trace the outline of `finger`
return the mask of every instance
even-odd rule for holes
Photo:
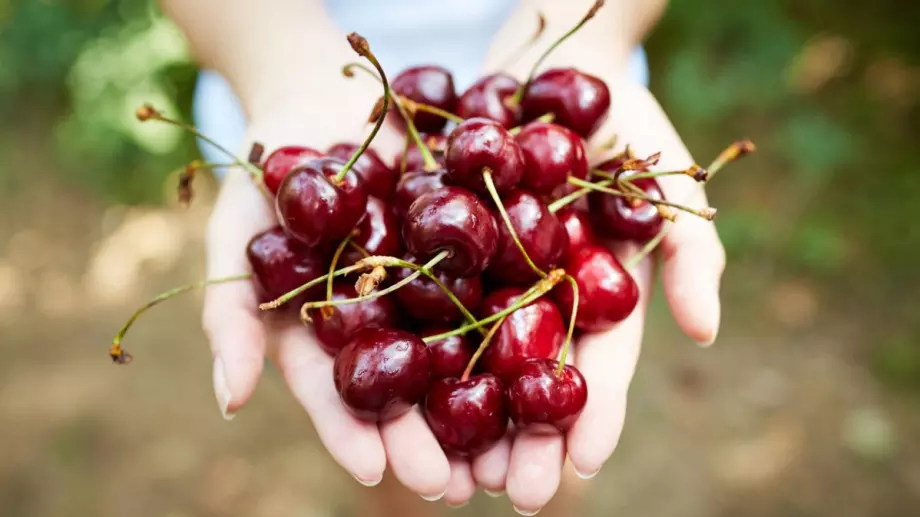
[[[628,390],[638,359],[649,295],[652,265],[650,261],[646,261],[632,272],[640,289],[640,298],[634,312],[616,327],[606,332],[582,336],[578,346],[577,366],[585,378],[588,389],[588,399],[583,412],[566,437],[566,449],[573,466],[580,477],[589,478],[594,476],[613,452],[618,442],[624,423]]]
[[[521,430],[515,437],[511,452],[509,470],[506,485],[507,494],[517,512],[524,515],[532,515],[539,511],[553,496],[559,487],[565,452],[564,438],[561,433],[545,434],[535,434]]]
[[[504,492],[510,457],[513,432],[511,430],[496,444],[488,450],[472,459],[471,465],[474,478],[479,485],[491,496],[497,496]]]
[[[320,439],[335,460],[361,483],[367,486],[374,486],[382,480],[386,464],[386,457],[381,437],[376,424],[355,419],[343,406],[335,389],[332,376],[333,359],[321,350],[310,333],[298,323],[289,323],[280,329],[276,363],[291,391],[310,416]]]
[[[447,458],[427,424],[418,407],[393,420],[380,424],[380,431],[388,462],[398,480],[409,489],[417,493],[425,500],[436,501],[445,495],[451,475],[451,470]]]
[[[251,397],[263,369],[265,349],[265,332],[257,310],[257,297],[251,282],[234,282],[211,286],[205,292],[202,322],[212,350],[214,390],[221,412],[229,420]],[[272,225],[272,218],[264,199],[246,175],[231,174],[222,188],[211,217],[207,234],[208,278],[217,278],[245,273],[249,270],[244,251],[251,237]],[[240,207],[251,207],[247,211]]]
[[[450,465],[450,478],[444,500],[447,505],[455,508],[465,506],[469,501],[475,495],[476,485],[473,478],[469,462],[463,458],[452,457],[449,459]]]
[[[664,264],[662,274],[664,292],[676,321],[682,330],[699,344],[710,345],[717,335],[720,319],[719,284],[725,261],[725,253],[713,223],[689,213],[678,213],[677,221],[670,228],[661,246]],[[624,85],[615,96],[611,111],[618,114],[607,132],[622,135],[622,141],[629,144],[642,156],[661,151],[661,159],[655,170],[676,170],[688,168],[694,162],[663,110],[646,88]],[[704,189],[689,176],[677,175],[659,178],[659,182],[667,198],[676,202],[699,208],[708,206]]]

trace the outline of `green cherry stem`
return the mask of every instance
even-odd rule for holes
[[[409,151],[412,141],[412,137],[407,133],[405,140],[405,144],[401,155],[400,164],[400,171],[399,169],[400,176],[404,175],[407,171],[408,161],[408,155]]]
[[[615,196],[634,199],[640,199],[648,202],[654,205],[666,206],[681,210],[705,219],[710,221],[714,219],[717,212],[714,208],[708,207],[702,209],[698,209],[665,200],[661,200],[653,199],[645,195],[634,192],[624,192],[595,183],[590,182],[573,177],[569,177],[567,181],[571,184],[581,187]],[[626,188],[632,187],[636,187],[630,184]]]
[[[331,301],[333,297],[334,275],[336,269],[341,256],[348,244],[352,242],[351,236],[348,236],[339,243],[335,250],[330,262],[330,264],[327,276],[326,297],[326,301]]]
[[[546,26],[546,21],[545,16],[541,11],[536,13],[537,19],[537,28],[532,36],[506,57],[498,69],[501,70],[506,70],[518,61],[528,49],[536,43],[542,35]]]
[[[573,290],[573,300],[570,319],[568,326],[566,338],[559,360],[559,364],[555,372],[556,377],[561,376],[573,338],[579,302],[579,291],[577,281],[570,275],[566,274],[565,278],[570,284]]]
[[[326,282],[330,275],[326,274],[311,280],[273,300],[259,304],[259,309],[263,311],[276,309],[303,293],[311,288]],[[334,272],[331,276],[338,277],[347,275],[354,272],[362,271],[368,269],[367,266],[360,263],[343,268]]]
[[[477,349],[471,358],[460,379],[461,382],[468,380],[476,364],[491,342],[495,334],[502,325],[507,317],[506,316],[499,319],[488,331]]]
[[[348,41],[352,48],[357,54],[366,59],[372,64],[377,71],[383,87],[383,96],[382,109],[372,130],[369,135],[337,174],[334,179],[335,183],[340,183],[344,181],[346,175],[356,162],[369,146],[383,125],[389,105],[390,99],[390,90],[388,81],[382,67],[376,57],[372,52],[366,39],[354,32],[347,36]]]
[[[496,205],[507,229],[511,237],[519,251],[530,268],[541,278],[545,278],[548,275],[538,267],[532,260],[520,240],[508,214],[501,200],[493,181],[491,170],[485,167],[482,174],[485,185],[493,201]]]
[[[464,122],[463,118],[455,114],[431,105],[416,102],[406,97],[400,97],[400,102],[410,111],[420,111],[429,113],[438,116],[447,120],[458,124]]]
[[[114,338],[110,346],[109,355],[113,362],[119,364],[127,364],[131,362],[132,357],[121,345],[123,338],[131,327],[144,312],[164,301],[193,290],[207,287],[207,286],[244,280],[251,278],[251,273],[244,274],[212,279],[193,284],[181,286],[159,294],[137,310],[127,321]]]
[[[555,118],[555,113],[545,113],[532,122],[551,123]],[[507,131],[513,136],[517,136],[527,124],[521,124],[523,125],[515,126]]]

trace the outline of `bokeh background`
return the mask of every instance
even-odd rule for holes
[[[727,171],[709,188],[731,263],[725,277],[723,329],[715,348],[701,351],[678,333],[660,296],[656,297],[620,448],[602,473],[590,483],[567,478],[565,493],[543,512],[549,515],[899,517],[920,514],[920,103],[920,6],[900,0],[844,3],[832,0],[675,0],[648,43],[653,87],[699,161],[705,162],[728,142],[744,135],[757,141],[759,152]],[[199,294],[161,306],[138,324],[130,340],[139,361],[129,368],[114,368],[106,357],[106,345],[133,307],[164,289],[202,276],[202,234],[215,186],[208,178],[199,183],[199,202],[187,211],[174,206],[174,168],[196,156],[193,139],[166,128],[140,130],[132,112],[143,100],[188,118],[196,72],[179,33],[146,0],[0,0],[0,516],[9,517],[436,515],[447,510],[402,492],[391,483],[365,490],[334,465],[319,445],[306,416],[287,395],[277,376],[269,372],[252,403],[231,424],[221,420],[211,394],[209,354],[199,327]],[[456,516],[509,515],[508,500],[479,496]]]

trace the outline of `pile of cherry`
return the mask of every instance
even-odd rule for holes
[[[602,332],[628,317],[636,306],[640,292],[629,271],[596,237],[650,243],[642,252],[649,253],[678,209],[712,219],[715,210],[696,210],[666,201],[656,177],[683,173],[705,182],[708,171],[696,166],[685,171],[649,172],[658,156],[639,159],[627,150],[599,164],[590,164],[585,142],[606,118],[611,96],[602,80],[572,68],[549,69],[521,83],[504,73],[484,77],[458,97],[449,71],[433,65],[406,69],[390,83],[362,37],[348,36],[355,51],[374,65],[374,70],[353,63],[344,70],[349,77],[360,67],[382,83],[385,94],[373,109],[374,130],[363,144],[339,143],[322,152],[302,145],[277,148],[263,160],[257,145],[249,161],[236,163],[248,169],[274,203],[280,225],[253,237],[246,251],[264,311],[300,307],[300,318],[311,327],[320,346],[334,358],[334,383],[344,406],[358,418],[371,421],[391,420],[420,403],[430,427],[445,450],[459,454],[478,454],[499,440],[510,426],[564,432],[573,425],[587,402],[588,388],[580,372],[565,360],[575,332]],[[406,130],[405,152],[387,161],[368,146],[388,115]],[[750,148],[744,141],[731,146],[718,166]],[[146,105],[138,116],[178,124]],[[119,347],[124,330],[116,339],[110,354],[119,363],[130,357]],[[189,174],[181,187],[189,189]]]

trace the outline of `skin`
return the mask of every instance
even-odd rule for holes
[[[247,403],[259,381],[266,356],[278,367],[295,398],[310,415],[319,436],[333,458],[359,481],[370,486],[379,483],[386,467],[410,490],[429,499],[441,497],[452,507],[469,501],[477,486],[493,492],[505,491],[513,506],[521,513],[535,512],[547,504],[559,488],[565,455],[581,477],[594,477],[614,451],[624,424],[628,388],[638,359],[654,266],[650,258],[633,270],[642,291],[637,311],[611,331],[584,337],[573,360],[586,378],[590,394],[584,413],[567,435],[509,435],[491,450],[471,460],[445,457],[417,409],[380,426],[356,420],[340,404],[332,382],[332,361],[296,321],[258,314],[256,294],[248,283],[230,283],[208,288],[202,318],[214,359],[214,386],[221,412],[229,419]],[[340,65],[356,59],[340,31],[329,22],[320,3],[303,0],[264,0],[255,18],[246,0],[163,0],[165,11],[183,28],[200,63],[218,70],[232,83],[252,124],[239,155],[245,156],[252,141],[264,142],[267,149],[300,142],[322,149],[337,141],[358,141],[367,129],[366,116],[381,91],[375,81],[340,79]],[[604,79],[611,89],[611,115],[589,144],[589,149],[617,134],[622,145],[628,142],[640,156],[662,151],[659,170],[685,169],[693,160],[662,109],[648,90],[623,78],[629,51],[656,21],[666,0],[608,0],[606,7],[579,34],[560,46],[544,66],[573,66]],[[720,320],[719,283],[726,258],[713,224],[682,214],[662,244],[659,256],[664,291],[675,320],[692,341],[707,346],[716,338]],[[273,210],[244,173],[232,171],[224,183],[207,231],[208,277],[245,273],[248,267],[243,251],[251,236],[274,225]],[[542,10],[548,22],[544,37],[507,72],[523,80],[538,54],[586,11],[592,0],[563,1],[523,0],[496,38],[483,72],[494,72],[510,51],[529,38],[535,28],[534,10]],[[687,176],[671,176],[660,179],[666,197],[699,207],[707,206],[705,192]],[[374,148],[386,157],[402,149],[403,138],[388,127],[374,142]],[[628,243],[614,248],[621,260],[638,249]]]

